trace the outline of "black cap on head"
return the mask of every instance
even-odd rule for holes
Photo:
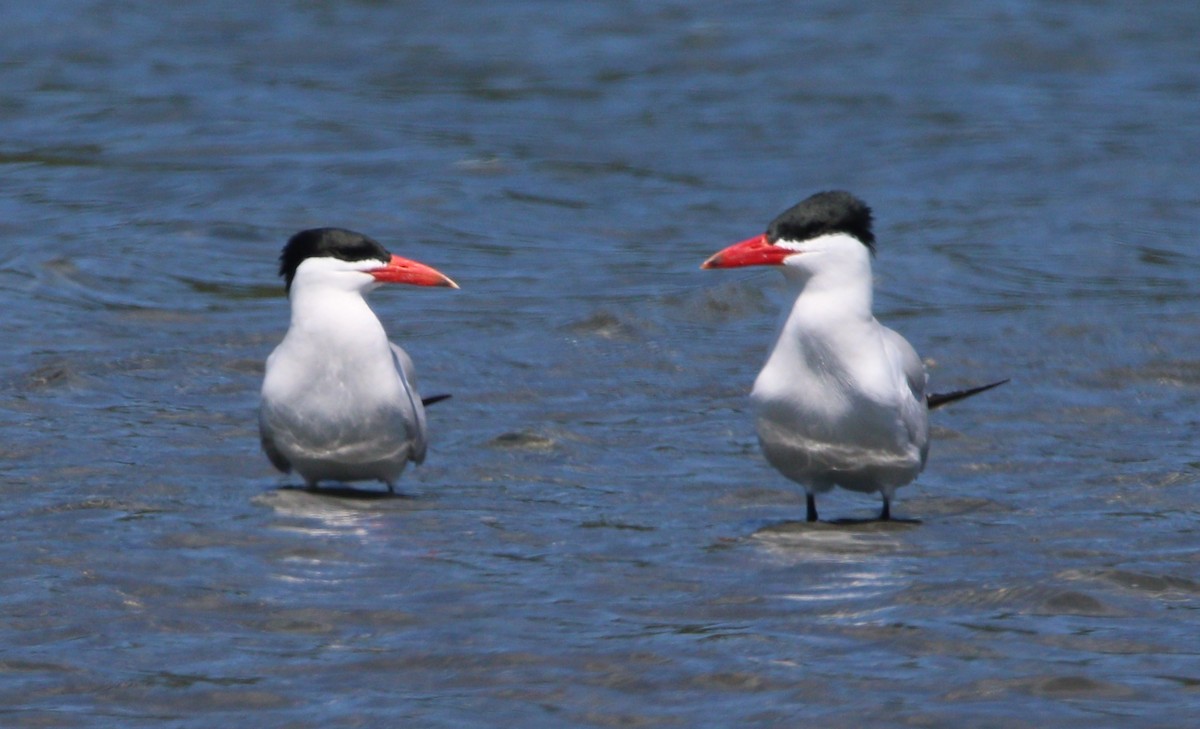
[[[391,259],[391,255],[381,244],[367,236],[353,231],[339,228],[315,228],[302,231],[292,236],[284,247],[280,257],[280,276],[285,278],[286,286],[289,291],[298,266],[306,259],[326,257],[349,261],[359,261],[373,259],[386,263]]]
[[[768,240],[773,243],[781,239],[801,241],[832,233],[846,233],[861,241],[873,254],[875,237],[871,229],[872,221],[871,209],[862,201],[846,191],[828,191],[814,194],[785,211],[773,220],[767,230]]]

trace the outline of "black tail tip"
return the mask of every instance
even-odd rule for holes
[[[927,396],[927,407],[931,410],[942,406],[986,391],[1010,382],[1010,377],[1005,379],[980,386],[946,393],[933,393]]]

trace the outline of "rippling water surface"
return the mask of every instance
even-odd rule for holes
[[[1200,9],[1185,3],[903,3],[857,8],[841,3],[481,3],[319,2],[162,4],[81,0],[10,6],[0,33],[0,316],[0,488],[3,492],[0,724],[7,726],[634,726],[1185,726],[1199,711],[1200,252],[1194,235],[1200,206]],[[803,524],[803,495],[760,458],[745,397],[773,332],[781,289],[772,272],[700,272],[698,264],[715,249],[759,232],[775,214],[814,190],[851,188],[876,209],[878,313],[927,357],[935,390],[1011,376],[1011,385],[936,414],[930,468],[894,505],[911,522]],[[284,332],[288,314],[274,259],[288,234],[317,224],[353,227],[456,278],[462,291],[383,290],[371,302],[415,359],[426,391],[455,393],[429,412],[433,443],[425,466],[405,474],[403,499],[337,490],[316,496],[275,475],[257,448],[255,410],[263,360]],[[876,501],[845,492],[822,499],[823,516],[870,517]]]

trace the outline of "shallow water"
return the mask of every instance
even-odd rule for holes
[[[174,7],[110,2],[55,2],[9,8],[0,35],[0,336],[0,481],[3,491],[0,723],[6,726],[210,726],[249,717],[265,726],[790,726],[807,719],[829,726],[1181,726],[1200,710],[1198,517],[1200,368],[1200,251],[1196,244],[1200,11],[1184,4],[1138,9],[1107,3],[948,3],[855,10],[839,4],[632,4],[209,3]],[[775,327],[780,288],[774,274],[696,270],[711,251],[754,234],[799,197],[835,186],[856,191],[877,216],[877,313],[927,357],[935,391],[1010,376],[1012,385],[936,413],[930,467],[894,504],[903,524],[855,523],[877,512],[876,500],[846,492],[821,498],[821,515],[846,522],[803,525],[803,496],[759,456],[745,397]],[[403,478],[403,498],[337,491],[315,496],[276,476],[258,450],[255,415],[262,363],[288,322],[275,259],[288,234],[316,224],[355,227],[457,279],[462,291],[379,290],[370,301],[416,361],[425,393],[455,394],[431,409],[429,461]]]

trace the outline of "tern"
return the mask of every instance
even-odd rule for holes
[[[807,522],[818,521],[815,495],[838,487],[866,493],[880,492],[883,502],[879,520],[891,519],[890,505],[896,490],[914,480],[925,467],[929,446],[929,410],[998,386],[1008,380],[944,394],[926,394],[927,372],[915,349],[899,333],[879,323],[873,315],[872,262],[875,249],[871,208],[847,191],[815,193],[773,219],[765,233],[727,247],[703,262],[703,269],[764,265],[778,267],[794,294],[765,365],[756,378],[751,394],[760,446],[769,464],[806,489]]]
[[[261,395],[259,422],[262,447],[272,464],[285,473],[295,470],[312,490],[322,481],[379,480],[394,494],[395,484],[409,461],[420,464],[426,456],[427,440],[424,405],[442,397],[422,401],[417,391],[413,362],[403,349],[390,342],[381,322],[368,305],[363,295],[383,283],[459,288],[455,282],[432,267],[389,253],[381,244],[363,234],[339,228],[315,228],[292,235],[280,255],[280,276],[285,279],[292,317],[286,335],[267,360]]]

